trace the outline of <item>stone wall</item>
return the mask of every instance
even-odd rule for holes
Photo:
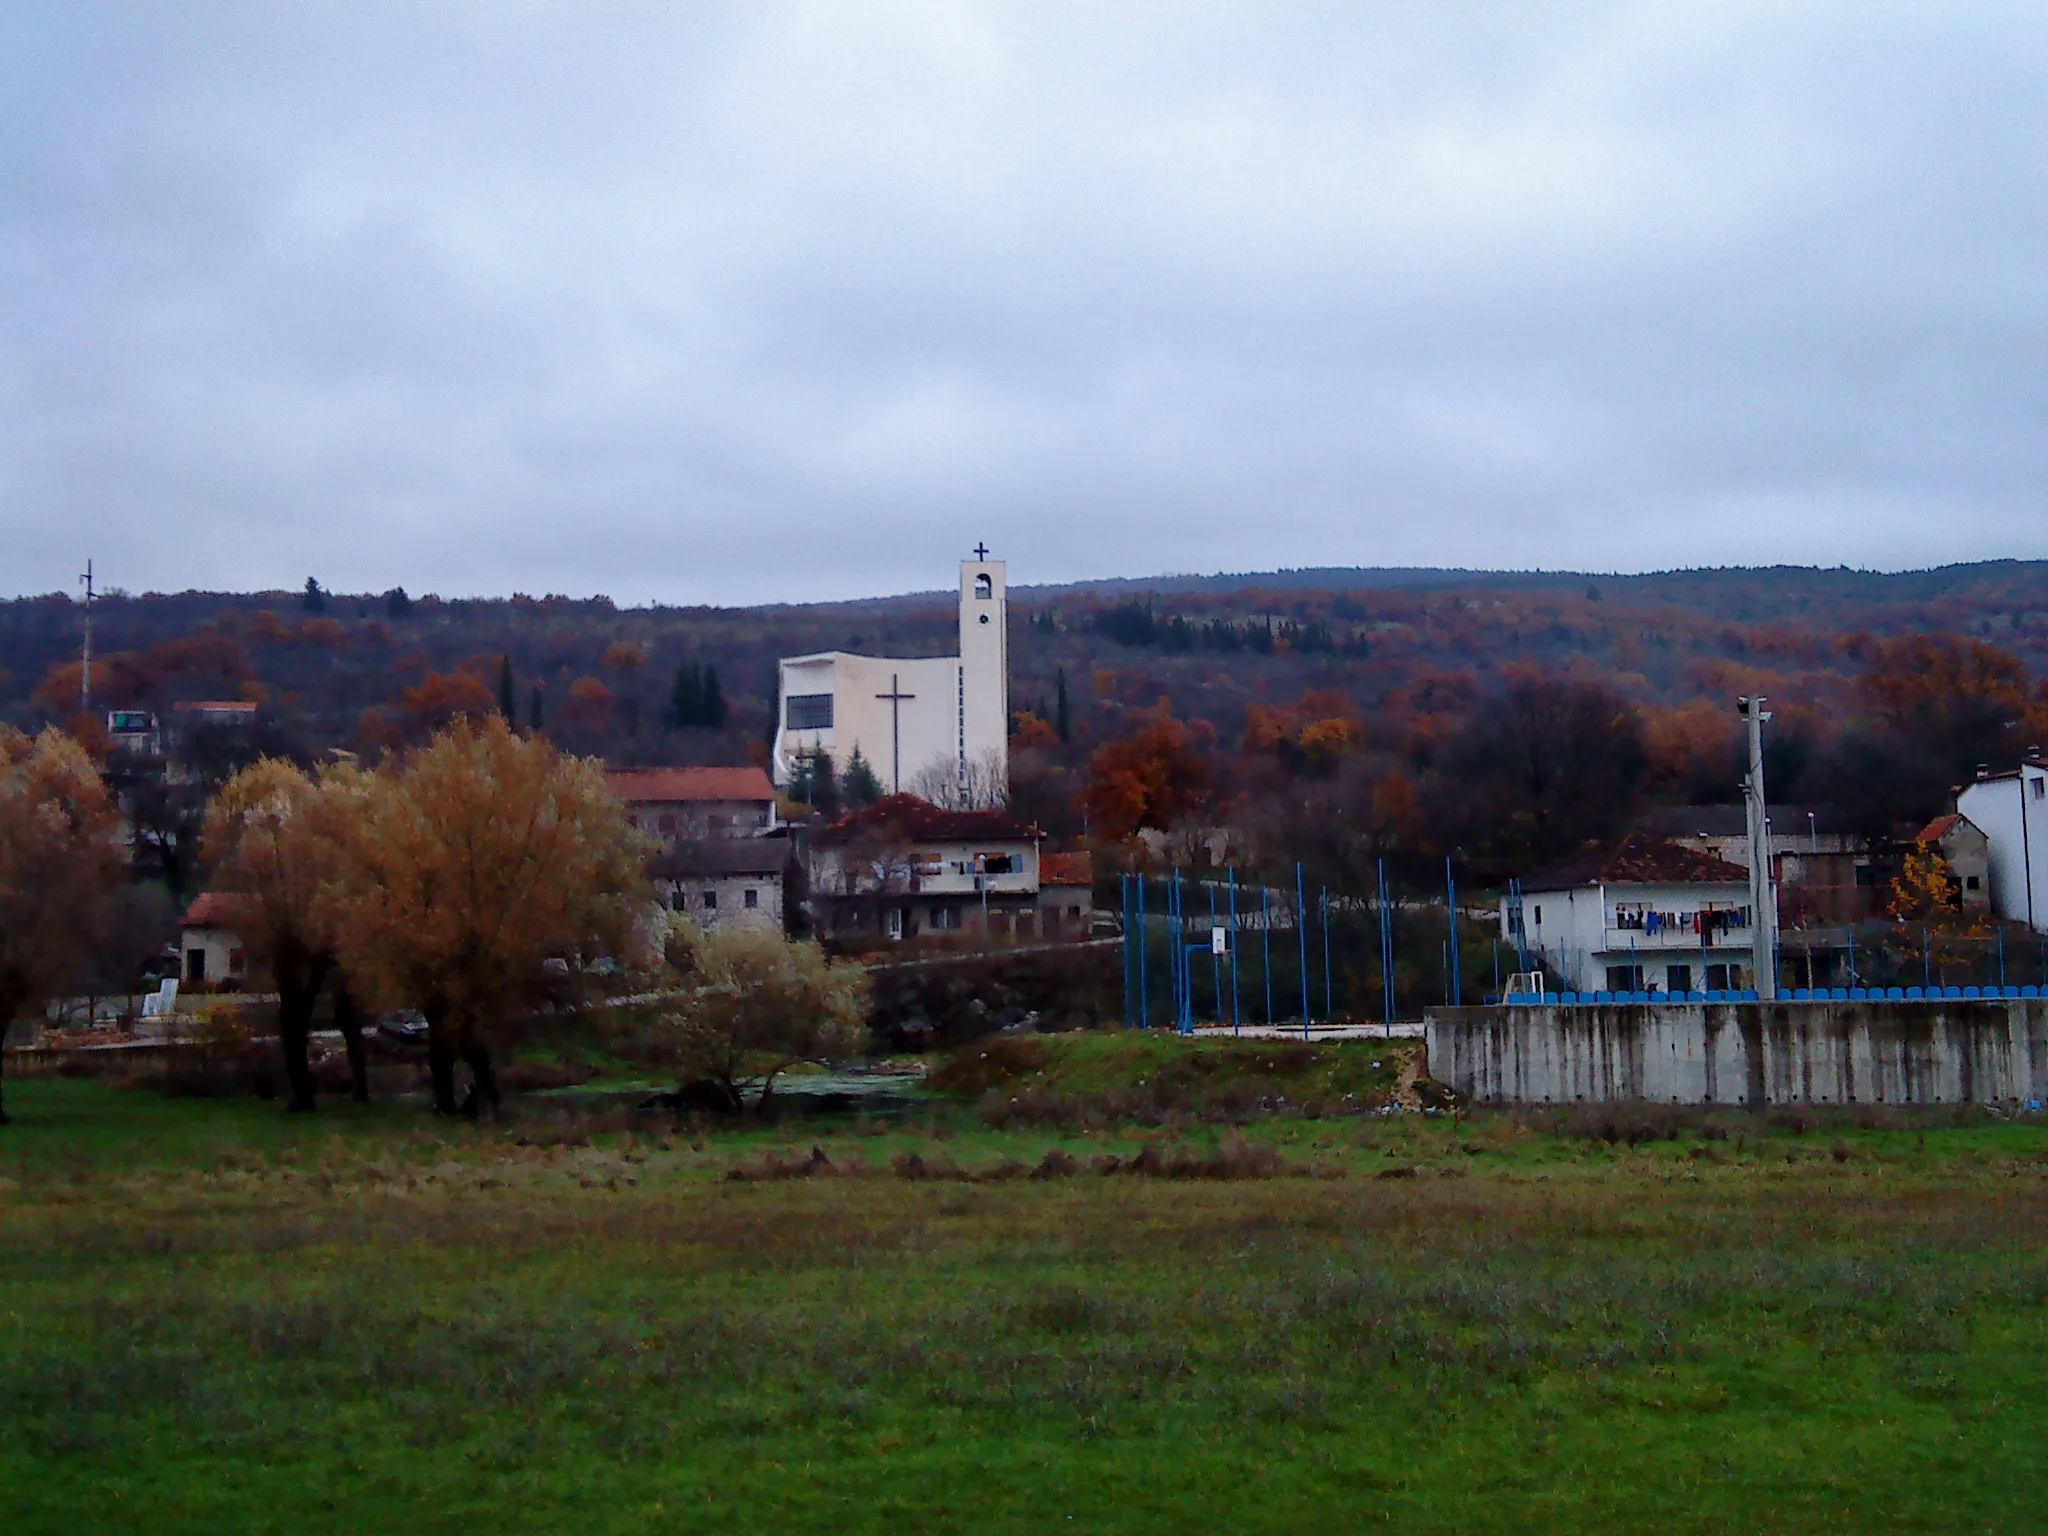
[[[1430,1009],[1425,1020],[1430,1077],[1477,1101],[1523,1103],[1618,1101],[1741,1104],[1855,1103],[1914,1104],[2048,1100],[2048,999],[2016,999],[1621,1005],[1539,1005]]]

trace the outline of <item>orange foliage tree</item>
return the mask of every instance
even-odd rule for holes
[[[563,755],[542,738],[520,735],[496,714],[460,721],[391,771],[377,776],[350,843],[350,869],[329,894],[341,961],[354,981],[385,1007],[417,1006],[427,1018],[436,1111],[454,1114],[456,1059],[472,1070],[474,1112],[494,1116],[499,1098],[489,1048],[535,992],[547,961],[622,954],[646,899],[645,861],[651,846],[632,827],[595,761]]]
[[[0,726],[0,1039],[18,1014],[66,984],[87,961],[105,920],[108,901],[124,874],[116,810],[96,768],[75,740],[51,729],[32,739],[12,727]],[[6,1123],[4,1100],[0,1100],[0,1124]]]
[[[400,705],[411,727],[418,732],[432,731],[461,718],[477,719],[493,713],[497,705],[496,695],[490,684],[473,671],[463,669],[452,672],[430,672],[420,683],[401,691]]]
[[[337,904],[331,899],[350,868],[350,847],[372,791],[369,777],[352,768],[330,768],[314,779],[286,760],[263,759],[233,775],[223,786],[209,810],[204,847],[213,869],[212,888],[228,906],[227,920],[251,954],[269,973],[278,992],[278,1029],[293,1111],[311,1111],[316,1088],[307,1059],[307,1044],[317,999],[335,973],[338,960]],[[367,1076],[360,1027],[346,986],[336,992],[336,1020],[347,1042],[356,1100],[367,1099]]]
[[[1151,722],[1132,735],[1103,745],[1090,761],[1090,781],[1082,797],[1096,835],[1116,841],[1129,840],[1140,828],[1169,829],[1205,800],[1210,786],[1210,768],[1189,727],[1162,708]]]

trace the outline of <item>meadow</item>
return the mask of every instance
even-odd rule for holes
[[[2048,1133],[2038,1120],[1357,1113],[1343,1104],[1397,1065],[1380,1046],[1327,1047],[1313,1068],[1338,1102],[1295,1115],[1251,1108],[1077,1111],[1073,1091],[1107,1091],[1100,1063],[1012,1059],[1010,1077],[1049,1076],[1070,1094],[1029,1122],[998,1112],[1012,1083],[977,1053],[952,1067],[958,1097],[895,1114],[707,1128],[527,1096],[501,1128],[434,1123],[416,1101],[325,1105],[304,1118],[251,1099],[201,1100],[55,1077],[14,1083],[0,1157],[0,1501],[9,1533],[292,1531],[1296,1531],[1333,1525],[1419,1531],[2008,1531],[2033,1527],[2048,1477]]]

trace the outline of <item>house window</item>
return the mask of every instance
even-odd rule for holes
[[[956,931],[960,925],[960,910],[956,907],[939,907],[932,910],[929,917],[930,928],[934,931]]]
[[[989,854],[983,856],[981,860],[983,872],[989,875],[1014,873],[1014,858],[1009,854]]]
[[[706,910],[715,910],[718,906],[718,894],[716,890],[707,889],[702,892],[702,907]]]
[[[993,594],[992,577],[984,572],[976,576],[974,582],[974,597],[978,600],[992,600]]]
[[[751,910],[759,908],[759,891],[755,888],[749,888],[744,891],[743,900],[743,906],[747,909]]]
[[[671,889],[669,904],[672,910],[679,912],[685,911],[687,907],[686,895],[679,888]]]
[[[2030,781],[2033,797],[2037,799],[2048,798],[2048,777],[2031,779]]]
[[[792,695],[785,699],[785,724],[788,729],[795,730],[829,729],[833,727],[834,694]]]
[[[1737,968],[1724,964],[1710,964],[1705,967],[1707,990],[1728,990],[1731,986],[1731,973]]]
[[[1692,989],[1692,967],[1688,965],[1669,965],[1667,969],[1666,985],[1668,991],[1675,994],[1687,992]]]
[[[1606,968],[1607,990],[1615,992],[1643,990],[1643,968],[1639,965],[1611,965]]]
[[[1973,892],[1980,890],[1980,877],[1974,875],[1966,876],[1965,883],[1965,890]]]
[[[885,933],[890,940],[901,940],[904,936],[904,911],[900,908],[889,908],[885,915]]]
[[[186,951],[186,981],[191,982],[204,982],[207,978],[207,951],[203,948],[193,948]]]
[[[1542,923],[1542,909],[1540,905],[1536,905],[1533,910],[1534,914],[1534,922],[1536,926],[1540,927]]]

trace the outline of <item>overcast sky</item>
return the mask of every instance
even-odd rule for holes
[[[555,591],[682,603],[818,599],[934,587],[984,537],[1019,582],[1325,564],[1644,568],[1785,561],[1896,567],[2048,551],[2048,6],[2015,4],[1243,4],[445,4],[105,6],[72,1],[0,8],[0,593],[61,589],[91,555],[104,582],[138,591],[300,585],[478,594]]]

